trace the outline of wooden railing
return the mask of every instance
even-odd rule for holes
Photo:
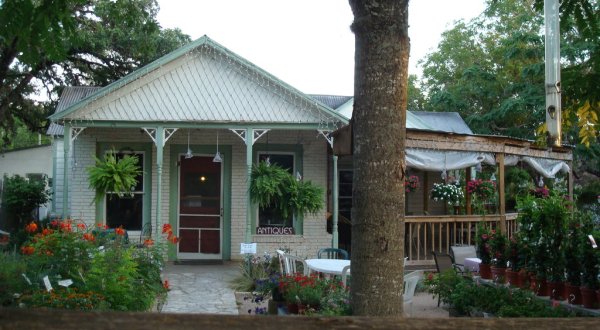
[[[431,252],[436,251],[449,253],[451,245],[475,245],[475,241],[476,227],[479,222],[485,222],[495,229],[500,230],[503,220],[506,225],[506,232],[510,237],[517,229],[516,223],[517,213],[511,213],[503,216],[499,215],[460,215],[456,216],[452,215],[430,216],[407,216],[405,219],[405,254],[409,259],[406,265],[430,265],[435,263]]]

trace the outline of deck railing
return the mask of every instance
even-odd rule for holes
[[[475,245],[475,237],[477,224],[482,221],[488,223],[495,229],[500,230],[503,219],[506,224],[506,231],[509,237],[515,232],[517,228],[516,223],[517,213],[512,213],[501,216],[497,214],[487,215],[453,215],[431,216],[406,216],[405,221],[405,254],[409,259],[406,265],[429,265],[434,264],[432,253],[434,251],[450,253],[450,246],[457,245]]]

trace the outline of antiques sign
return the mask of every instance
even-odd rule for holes
[[[292,227],[257,227],[256,230],[256,234],[259,235],[294,235],[294,228]]]

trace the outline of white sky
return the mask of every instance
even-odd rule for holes
[[[179,28],[194,40],[205,35],[303,92],[315,94],[353,95],[354,57],[354,36],[349,28],[354,16],[347,0],[158,0],[160,7],[158,19],[163,28]],[[440,40],[441,33],[459,19],[470,19],[480,14],[485,8],[484,0],[412,0],[409,4],[409,35],[411,39],[411,51],[409,73],[420,74],[416,62],[434,49]]]

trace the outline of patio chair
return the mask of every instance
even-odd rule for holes
[[[295,274],[300,272],[298,266],[298,265],[302,265],[301,271],[303,275],[308,275],[308,268],[304,260],[299,257],[284,253],[279,255],[280,261],[280,267],[283,275],[290,275]],[[284,252],[278,249],[277,253],[279,254],[279,251]]]
[[[465,271],[464,263],[465,265],[465,258],[473,258],[477,257],[476,250],[475,246],[469,245],[464,245],[462,246],[451,246],[451,255],[453,262],[454,266],[459,268],[461,272]]]
[[[350,284],[347,284],[349,276],[350,270],[350,265],[346,266],[345,266],[342,271],[342,276],[341,280],[344,286],[348,286]]]
[[[404,276],[403,299],[405,314],[407,310],[407,305],[411,311],[407,315],[411,316],[412,312],[412,304],[414,295],[418,282],[423,275],[423,271],[419,270],[418,271],[414,271]]]
[[[349,260],[348,252],[345,250],[337,248],[323,248],[318,251],[317,256],[318,259],[338,259]]]
[[[433,251],[432,254],[433,254],[436,266],[437,272],[440,273],[447,271],[449,269],[451,269],[459,273],[462,273],[462,271],[459,267],[455,266],[452,258],[449,254],[441,252],[437,252]],[[438,308],[440,304],[440,298],[438,295]]]

